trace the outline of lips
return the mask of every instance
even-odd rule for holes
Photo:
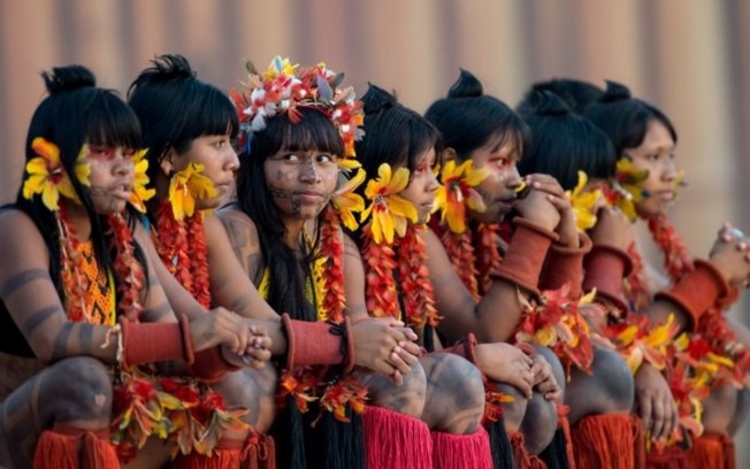
[[[299,192],[295,193],[301,202],[310,203],[318,203],[324,201],[326,197],[324,194],[317,192]]]
[[[110,187],[110,194],[114,197],[127,201],[130,200],[131,195],[133,187],[131,184],[122,183]]]

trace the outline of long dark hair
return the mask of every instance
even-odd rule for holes
[[[607,81],[607,90],[597,103],[591,105],[583,116],[588,119],[604,131],[612,140],[618,155],[622,156],[623,150],[627,148],[637,148],[643,143],[650,121],[655,119],[660,122],[666,127],[675,143],[677,142],[677,133],[671,121],[662,111],[646,102],[632,97],[630,90],[622,84],[612,81]]]
[[[139,122],[134,113],[114,91],[97,87],[95,77],[91,71],[79,64],[65,67],[56,67],[42,74],[49,96],[42,101],[33,114],[26,139],[26,162],[37,156],[31,146],[33,140],[39,136],[56,145],[60,151],[60,159],[67,174],[74,175],[77,158],[84,144],[141,148],[141,134]],[[44,205],[38,195],[29,200],[24,198],[22,185],[17,194],[15,207],[28,215],[37,227],[50,253],[50,273],[61,296],[64,297],[60,273],[60,236],[55,214]],[[95,210],[88,192],[74,176],[69,178],[91,222],[91,239],[97,261],[100,267],[116,274],[112,260],[115,253],[110,253],[106,222]],[[145,266],[145,257],[136,245],[136,258]],[[22,181],[28,178],[28,173],[24,170]]]
[[[519,154],[523,154],[528,143],[529,134],[527,126],[519,115],[497,98],[484,94],[482,85],[478,79],[468,71],[461,69],[460,77],[451,87],[446,97],[435,101],[425,113],[425,117],[440,130],[444,147],[454,149],[459,159],[463,161],[475,150],[482,147],[494,136],[501,135],[503,144],[511,139],[518,147]]]
[[[292,123],[285,112],[267,120],[267,128],[253,134],[249,153],[240,154],[240,166],[237,178],[237,203],[240,209],[252,219],[258,231],[262,256],[270,274],[269,291],[267,301],[271,307],[279,313],[288,312],[292,318],[313,321],[317,318],[315,309],[305,297],[305,280],[310,274],[304,270],[309,268],[314,249],[307,250],[307,258],[300,263],[293,249],[284,242],[285,226],[268,188],[264,170],[264,162],[282,149],[290,152],[315,150],[329,153],[340,158],[344,155],[344,142],[334,125],[324,113],[314,108],[299,106],[300,119],[298,123]],[[318,243],[319,229],[314,236],[314,245]]]
[[[538,91],[529,96],[527,113],[525,118],[531,130],[532,139],[529,151],[519,163],[518,168],[521,175],[533,173],[543,173],[553,175],[566,191],[575,188],[578,181],[578,171],[584,171],[590,178],[607,179],[615,175],[617,155],[609,137],[591,122],[572,113],[560,97],[548,91]]]
[[[148,174],[151,184],[155,183],[161,159],[171,146],[179,155],[189,150],[194,139],[209,135],[222,135],[229,132],[231,138],[235,138],[239,130],[238,117],[233,104],[226,94],[217,87],[199,80],[187,59],[180,55],[166,54],[158,57],[152,61],[153,66],[143,70],[130,86],[128,92],[128,102],[140,120],[143,131],[143,146],[149,149],[147,156],[149,160]]]

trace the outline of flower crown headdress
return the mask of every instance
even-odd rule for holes
[[[353,87],[338,88],[344,78],[344,73],[336,73],[326,67],[324,63],[308,67],[301,67],[290,63],[289,59],[276,56],[263,74],[258,73],[252,63],[247,62],[246,66],[250,76],[248,82],[242,84],[247,90],[243,93],[232,91],[231,96],[238,111],[241,132],[240,141],[241,148],[248,148],[252,134],[266,128],[267,120],[285,111],[293,123],[298,123],[301,117],[298,109],[304,107],[317,109],[325,114],[333,123],[339,132],[345,144],[345,156],[338,164],[347,170],[360,166],[354,160],[355,155],[354,142],[362,138],[364,131],[360,128],[363,124],[364,114],[361,101],[356,99]]]

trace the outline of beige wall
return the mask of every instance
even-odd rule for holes
[[[203,78],[229,90],[243,77],[245,58],[264,68],[276,53],[302,63],[326,61],[332,69],[346,72],[349,81],[362,93],[368,81],[396,90],[403,101],[421,112],[456,80],[459,66],[467,68],[483,80],[487,91],[514,105],[531,81],[560,76],[578,77],[602,84],[606,77],[627,83],[636,94],[655,103],[672,117],[680,134],[678,157],[690,182],[673,214],[691,252],[705,254],[721,222],[729,219],[750,230],[750,212],[742,202],[750,197],[747,121],[750,117],[750,54],[750,3],[727,0],[307,0],[0,0],[0,201],[10,201],[19,184],[26,127],[33,110],[44,95],[39,72],[54,65],[82,62],[98,74],[100,84],[124,91],[132,79],[157,53],[178,52],[188,56]]]

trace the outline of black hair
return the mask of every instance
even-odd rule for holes
[[[591,122],[572,113],[560,97],[548,91],[537,91],[528,97],[528,113],[525,118],[531,130],[531,145],[525,156],[518,164],[519,174],[542,173],[549,174],[556,178],[564,189],[570,190],[576,187],[578,180],[578,171],[584,171],[589,178],[606,179],[614,176],[616,170],[617,154],[609,137]]]
[[[292,318],[314,321],[316,317],[315,309],[304,296],[305,282],[310,273],[300,269],[300,263],[292,249],[284,241],[285,225],[270,193],[264,170],[265,161],[280,151],[310,151],[315,150],[328,153],[341,159],[345,152],[344,142],[331,120],[320,110],[313,107],[298,106],[300,121],[294,124],[284,112],[267,120],[265,129],[254,133],[249,154],[240,154],[240,166],[237,177],[237,203],[239,208],[252,219],[258,231],[262,256],[270,273],[269,291],[267,301],[272,308],[279,313],[288,312]],[[308,269],[315,249],[311,249],[301,266]],[[313,244],[317,244],[320,235],[316,233]]]
[[[516,111],[523,115],[533,111],[531,100],[535,92],[542,91],[548,91],[557,95],[563,99],[572,113],[581,115],[595,102],[599,100],[604,93],[603,89],[591,83],[582,80],[569,78],[558,78],[535,83],[525,94],[516,107]]]
[[[677,142],[677,133],[669,118],[660,110],[644,101],[632,97],[629,89],[622,84],[612,81],[607,81],[607,90],[597,103],[593,104],[583,115],[604,131],[612,140],[618,155],[622,156],[623,150],[627,148],[638,148],[643,142],[650,122],[655,119],[660,122],[666,127],[675,143]]]
[[[466,70],[461,69],[460,76],[450,89],[446,98],[439,99],[431,105],[424,116],[440,130],[444,147],[453,149],[460,160],[465,160],[475,150],[487,144],[493,136],[502,136],[503,143],[512,139],[517,146],[520,154],[524,152],[529,140],[528,128],[521,117],[500,100],[491,96],[484,95],[482,86],[478,79]]]
[[[412,171],[416,169],[417,157],[433,147],[439,154],[442,146],[440,131],[430,122],[416,112],[398,103],[396,96],[375,85],[369,84],[368,90],[362,98],[365,113],[364,128],[366,137],[355,143],[357,158],[368,175],[375,175],[379,166],[385,162],[395,168],[403,166]]]
[[[95,77],[91,71],[80,65],[53,68],[51,72],[42,72],[48,95],[39,105],[32,116],[26,139],[26,162],[37,156],[32,147],[33,140],[39,136],[59,147],[61,162],[67,174],[74,175],[78,156],[84,144],[124,147],[134,149],[141,147],[141,133],[138,119],[130,108],[114,91],[97,87]],[[23,197],[23,184],[17,192],[15,207],[28,215],[37,227],[49,251],[51,277],[55,283],[60,297],[64,298],[60,270],[60,235],[55,214],[44,206],[40,196],[35,196],[30,200]],[[91,238],[96,259],[101,269],[119,275],[113,267],[113,259],[117,253],[110,251],[108,224],[95,210],[89,194],[74,176],[70,180],[91,222]],[[135,249],[136,259],[146,268],[146,259],[136,242]],[[130,216],[129,223],[132,230],[134,224],[134,217]],[[24,169],[23,182],[29,177]],[[124,280],[117,277],[118,282]]]
[[[197,78],[195,72],[186,58],[176,54],[165,54],[153,59],[152,66],[142,71],[129,87],[128,100],[139,119],[143,129],[143,146],[149,149],[147,156],[149,160],[148,174],[151,184],[155,183],[161,159],[171,147],[179,154],[189,151],[193,140],[204,136],[229,134],[233,140],[239,132],[239,121],[234,105],[227,95],[218,88]]]

